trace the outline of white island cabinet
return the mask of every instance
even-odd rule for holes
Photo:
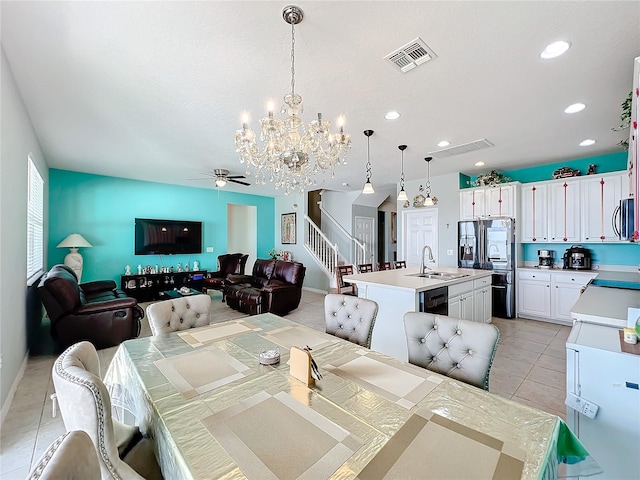
[[[438,268],[439,271],[465,276],[459,278],[442,280],[418,277],[416,268],[407,268],[344,276],[345,282],[356,283],[358,290],[358,296],[376,301],[379,308],[372,335],[371,349],[404,361],[408,360],[407,347],[403,321],[404,313],[420,311],[420,293],[446,286],[449,290],[449,316],[459,316],[455,310],[455,298],[450,297],[452,291],[456,297],[459,285],[466,285],[461,290],[466,290],[467,285],[471,287],[467,292],[469,319],[473,319],[474,311],[474,282],[481,279],[485,280],[478,283],[478,291],[490,288],[492,271],[454,268]],[[478,298],[484,301],[484,297],[480,292]],[[483,309],[487,308],[483,302]],[[483,317],[480,321],[486,321]]]

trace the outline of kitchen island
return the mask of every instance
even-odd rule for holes
[[[420,303],[423,292],[447,286],[449,299],[458,298],[458,303],[450,302],[451,306],[460,304],[457,293],[461,293],[461,297],[467,293],[473,298],[473,291],[485,292],[484,296],[492,297],[490,288],[492,271],[471,269],[437,267],[433,269],[452,276],[435,278],[418,277],[418,268],[397,269],[350,275],[343,277],[346,282],[356,284],[359,297],[376,301],[379,307],[378,313],[372,334],[371,349],[404,361],[408,361],[408,357],[403,318],[406,312],[420,311]],[[450,311],[449,315],[465,318],[465,315],[454,314]],[[470,306],[466,310],[472,313],[475,309]],[[485,314],[481,321],[486,321]]]

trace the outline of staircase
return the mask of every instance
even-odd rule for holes
[[[341,254],[336,243],[332,242],[313,221],[307,214],[304,215],[305,225],[305,235],[304,244],[306,249],[312,256],[329,279],[331,288],[337,288],[337,278],[335,272],[338,265],[347,263],[356,265],[365,261],[366,255],[365,245],[346,231],[332,215],[322,208],[320,203],[320,209],[327,219],[336,225],[338,230],[350,244],[352,252],[348,252],[347,256]]]

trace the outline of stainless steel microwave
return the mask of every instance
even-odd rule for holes
[[[634,217],[634,200],[631,198],[620,200],[620,205],[615,209],[613,220],[613,225],[615,232],[622,241],[629,241],[633,240],[634,230],[635,232]]]

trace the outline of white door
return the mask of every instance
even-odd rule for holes
[[[361,261],[358,257],[358,251],[356,251],[355,262],[356,264],[363,263],[371,263],[375,265],[374,258],[375,248],[374,219],[370,217],[355,216],[355,237],[361,242],[365,243],[365,252],[366,258]]]
[[[521,242],[547,242],[548,238],[547,184],[529,184],[522,188],[522,205],[521,238]]]
[[[485,215],[491,217],[495,216],[504,217],[514,217],[515,215],[514,209],[515,199],[515,185],[496,185],[498,186],[489,187],[486,192],[485,203]]]
[[[428,263],[428,253],[425,252],[425,264],[433,268],[438,264],[438,208],[428,208],[423,210],[417,209],[403,212],[403,255],[408,267],[419,267],[421,261],[420,257],[423,247],[427,245],[432,248],[435,263]]]
[[[579,180],[571,180],[567,179],[550,185],[549,206],[550,223],[549,224],[549,232],[550,242],[572,243],[581,241],[580,222],[580,184]]]
[[[581,192],[582,198],[583,241],[592,243],[597,242],[615,242],[619,240],[612,227],[612,217],[615,210],[623,196],[622,188],[624,175],[594,176],[582,180]]]

